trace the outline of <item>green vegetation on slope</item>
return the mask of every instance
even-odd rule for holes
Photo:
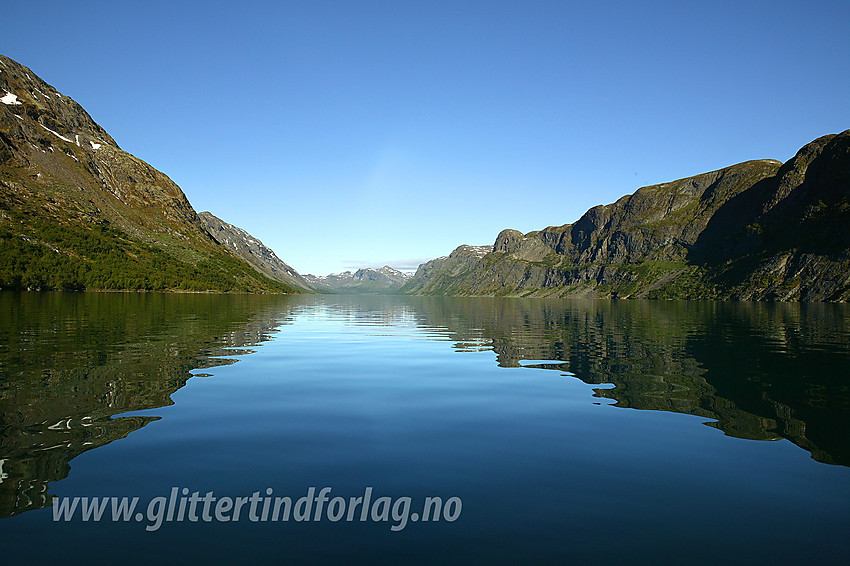
[[[193,264],[179,259],[157,247],[137,240],[107,224],[58,223],[35,215],[25,215],[15,211],[4,211],[11,222],[0,223],[0,289],[63,290],[99,289],[165,291],[171,290],[194,291],[291,292],[299,292],[286,284],[269,279],[255,272],[251,267],[224,251],[214,250],[208,258]]]

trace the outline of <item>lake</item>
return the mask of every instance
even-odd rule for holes
[[[5,292],[0,295],[0,536],[4,561],[83,563],[247,563],[488,564],[548,563],[759,564],[846,561],[850,506],[850,309],[846,305],[362,296],[281,296]],[[100,520],[82,520],[82,504],[95,498],[138,498],[138,512],[113,520],[110,506]],[[69,506],[79,497],[75,515],[55,517],[53,497]]]

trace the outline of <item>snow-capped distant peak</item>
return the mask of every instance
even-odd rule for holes
[[[410,275],[389,266],[386,265],[376,271],[386,275],[393,277],[402,277],[406,278]]]

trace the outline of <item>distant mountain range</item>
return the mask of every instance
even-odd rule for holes
[[[397,292],[410,278],[410,276],[389,266],[385,266],[379,269],[367,268],[360,268],[355,272],[347,271],[337,274],[332,274],[325,276],[317,276],[310,274],[302,276],[316,290],[326,292],[360,294],[377,294]]]
[[[785,164],[772,159],[752,161],[668,183],[642,188],[612,204],[591,208],[577,222],[523,234],[515,230],[502,230],[491,247],[460,246],[448,256],[424,263],[400,291],[412,294],[531,296],[579,296],[583,297],[811,301],[850,301],[850,130],[836,135],[827,135],[808,144]]]
[[[35,289],[83,289],[294,292],[307,288],[297,274],[252,236],[209,215],[198,215],[180,188],[164,174],[126,152],[79,105],[36,76],[31,70],[0,54],[0,288]]]

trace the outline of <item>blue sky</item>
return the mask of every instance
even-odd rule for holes
[[[459,244],[491,244],[502,228],[533,230],[576,221],[589,206],[608,203],[643,186],[701,173],[750,159],[773,158],[785,161],[811,139],[850,128],[850,2],[367,2],[14,2],[4,6],[0,51],[27,66],[66,95],[73,97],[126,149],[166,173],[181,186],[197,211],[207,210],[257,236],[300,272],[322,274],[360,266],[409,266],[448,253]]]

